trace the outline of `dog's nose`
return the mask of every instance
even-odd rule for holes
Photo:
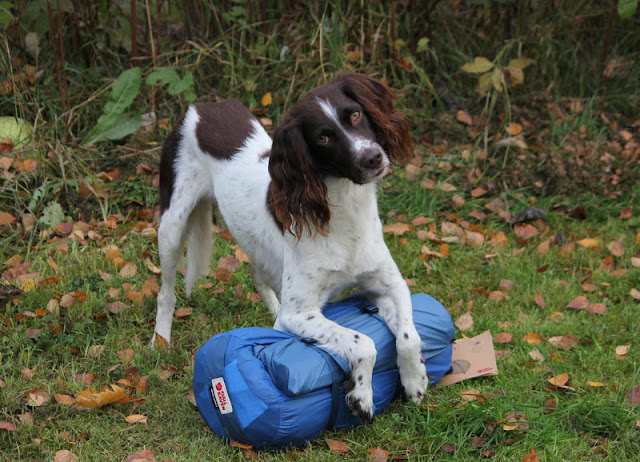
[[[368,169],[375,169],[379,168],[381,164],[383,159],[382,154],[379,150],[373,149],[369,149],[371,150],[366,151],[363,156],[361,162],[361,166]]]

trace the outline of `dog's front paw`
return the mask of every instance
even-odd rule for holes
[[[406,371],[401,376],[401,381],[407,398],[418,404],[421,404],[426,394],[426,392],[429,382],[424,366],[413,370],[415,373],[408,374]]]
[[[351,412],[360,419],[365,422],[370,422],[373,418],[373,406],[372,393],[370,389],[368,391],[355,389],[346,395],[346,403]]]

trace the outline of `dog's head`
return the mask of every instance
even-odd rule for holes
[[[270,187],[270,204],[276,217],[283,227],[299,238],[304,230],[326,234],[331,212],[324,178],[330,176],[347,179],[357,184],[364,184],[378,181],[391,172],[393,161],[406,162],[412,153],[408,121],[404,116],[394,110],[391,91],[379,81],[360,74],[342,73],[326,85],[317,88],[304,95],[288,114],[275,132],[269,166],[272,181]]]

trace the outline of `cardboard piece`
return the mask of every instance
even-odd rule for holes
[[[454,384],[463,380],[483,376],[492,375],[496,375],[498,372],[492,336],[489,330],[474,337],[459,339],[453,344],[452,363],[452,372],[442,377],[436,387]]]

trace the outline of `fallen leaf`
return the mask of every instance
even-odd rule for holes
[[[349,446],[345,443],[341,441],[332,439],[326,439],[326,442],[332,452],[340,454],[350,452],[350,450]]]
[[[602,315],[605,313],[606,309],[606,305],[602,303],[591,303],[586,309],[589,313]]]
[[[514,232],[518,238],[525,241],[537,236],[539,232],[533,225],[524,223],[519,223],[514,225]]]
[[[540,458],[537,454],[536,448],[534,447],[526,454],[525,455],[522,461],[523,462],[540,462]]]
[[[66,308],[71,308],[75,305],[77,301],[75,297],[69,294],[65,294],[61,297],[60,302],[60,306]]]
[[[76,462],[78,461],[78,457],[70,451],[68,450],[60,450],[56,452],[56,453],[53,460],[55,462]]]
[[[640,291],[634,288],[633,287],[630,291],[630,293],[631,297],[637,300],[640,300]]]
[[[622,209],[620,213],[620,218],[623,220],[628,220],[632,218],[633,217],[633,213],[632,212],[633,208],[631,207],[626,207]]]
[[[450,443],[446,443],[442,446],[442,450],[447,453],[454,453],[456,449],[456,445]]]
[[[567,389],[575,391],[575,389],[569,386],[568,385],[569,379],[569,375],[568,373],[564,373],[559,375],[555,376],[548,380],[550,384],[560,388]]]
[[[371,462],[387,462],[390,454],[390,452],[377,447],[377,448],[368,450],[369,454],[369,458],[368,461]]]
[[[470,311],[467,311],[467,312],[459,317],[455,322],[455,326],[462,331],[465,331],[470,329],[473,328],[473,319]]]
[[[509,343],[512,341],[512,334],[505,332],[499,332],[494,338],[494,343],[504,344]]]
[[[511,280],[506,279],[502,279],[499,283],[499,289],[503,292],[507,292],[514,288],[515,286],[515,282]]]
[[[9,431],[17,431],[17,427],[12,422],[6,421],[0,421],[0,430]]]
[[[74,399],[71,395],[65,394],[55,394],[54,397],[57,403],[68,406],[69,405],[73,404],[74,400]]]
[[[473,123],[472,118],[468,112],[462,109],[461,109],[457,111],[456,116],[456,120],[460,122],[470,126],[474,124]]]
[[[552,337],[548,339],[548,342],[555,346],[564,350],[570,350],[579,343],[577,339],[572,335],[570,334],[566,334],[561,336]]]
[[[152,263],[150,259],[148,257],[145,261],[145,263],[147,267],[151,272],[155,274],[159,274],[161,273],[161,269]]]
[[[529,426],[527,422],[527,416],[523,413],[512,412],[508,414],[506,420],[502,425],[503,430],[508,431],[512,431],[516,430],[521,431],[525,431],[529,429]]]
[[[392,232],[394,235],[399,236],[409,232],[413,231],[413,227],[411,224],[398,222],[396,223],[390,224],[383,227],[383,232],[385,233]]]
[[[575,298],[565,307],[569,308],[578,309],[585,309],[588,307],[590,303],[586,296],[579,296]]]
[[[91,387],[76,394],[75,402],[78,407],[85,408],[93,408],[103,406],[112,403],[120,401],[129,397],[130,395],[122,388],[116,385],[111,385],[111,389],[106,385],[100,392]]]
[[[530,352],[529,351],[529,355],[534,361],[541,362],[545,360],[545,359],[541,352],[537,349]]]
[[[151,450],[145,449],[145,450],[138,452],[132,454],[125,458],[122,462],[157,462],[153,453]]]
[[[600,243],[598,239],[590,238],[587,238],[577,241],[578,244],[585,248],[590,249],[596,249],[600,248]]]
[[[270,92],[268,92],[262,96],[261,101],[261,105],[264,106],[270,106],[272,103],[272,93]]]
[[[175,311],[174,316],[180,318],[186,317],[192,314],[193,310],[193,308],[189,307],[180,307]]]
[[[605,385],[605,384],[601,382],[587,381],[586,384],[588,386],[596,388],[599,387],[604,387]]]
[[[609,243],[607,247],[608,249],[614,257],[622,257],[624,254],[624,248],[621,242],[619,241],[616,241]]]
[[[537,345],[543,342],[544,341],[542,337],[539,333],[528,333],[524,338],[525,341],[529,344],[533,345]]]
[[[137,272],[137,265],[131,262],[128,262],[120,269],[119,274],[120,276],[130,278],[135,276]]]
[[[630,344],[626,344],[628,345],[623,345],[617,346],[615,350],[615,354],[621,359],[625,357],[629,351],[631,346]]]
[[[45,392],[41,391],[37,389],[33,389],[26,392],[27,404],[32,407],[40,407],[47,403],[51,399],[51,395]]]
[[[139,414],[133,414],[126,417],[125,416],[125,421],[130,424],[147,424],[148,420],[147,416],[146,416]]]
[[[546,303],[544,297],[540,293],[538,290],[534,296],[534,300],[537,306],[538,306],[543,309],[546,307]]]
[[[243,264],[239,260],[229,254],[228,256],[222,258],[218,261],[217,266],[218,269],[231,272],[239,268]]]

